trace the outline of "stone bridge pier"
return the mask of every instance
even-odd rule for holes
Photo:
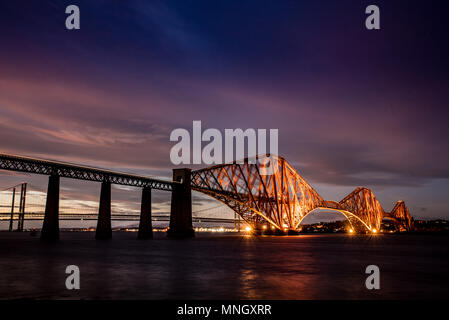
[[[182,169],[173,169],[173,180],[181,183],[179,184],[174,184],[172,193],[171,202],[170,225],[167,234],[168,237],[181,239],[194,237],[194,230],[192,224],[192,207],[191,184],[191,169],[186,168]]]

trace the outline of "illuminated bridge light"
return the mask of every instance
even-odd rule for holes
[[[252,228],[249,226],[248,226],[244,229],[248,232],[252,231]]]

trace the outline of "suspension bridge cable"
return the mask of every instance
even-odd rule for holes
[[[199,210],[193,211],[193,213],[198,213],[206,211],[213,210],[219,208],[225,207],[225,205],[223,204],[219,204],[218,206],[206,208]]]

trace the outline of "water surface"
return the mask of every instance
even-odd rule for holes
[[[317,235],[304,235],[288,237],[255,237],[240,235],[199,234],[194,240],[169,240],[161,233],[155,233],[155,239],[147,241],[136,241],[136,233],[126,232],[114,232],[112,241],[96,241],[92,232],[62,232],[60,243],[52,244],[43,243],[26,233],[14,233],[0,232],[0,298],[80,299],[398,299],[449,298],[449,237],[428,235],[389,235],[361,236],[341,234]],[[381,273],[381,290],[367,290],[365,286],[365,267],[371,264],[379,266]],[[81,289],[68,291],[65,286],[65,267],[73,264],[79,266],[81,273]]]

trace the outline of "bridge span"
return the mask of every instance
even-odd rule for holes
[[[346,217],[354,228],[363,228],[369,231],[375,232],[379,230],[383,219],[393,220],[399,230],[408,231],[413,230],[413,219],[403,201],[398,201],[391,211],[385,211],[377,200],[372,191],[367,188],[359,187],[338,202],[326,200],[282,157],[270,155],[263,155],[236,162],[214,166],[192,172],[192,189],[213,197],[229,206],[256,229],[272,229],[281,231],[297,231],[305,217],[315,210],[320,209],[338,211]]]
[[[272,229],[281,232],[297,232],[304,218],[317,209],[333,210],[341,213],[348,219],[353,229],[364,228],[369,231],[375,232],[380,229],[380,225],[383,219],[391,219],[400,231],[411,231],[413,227],[413,220],[408,209],[403,201],[398,201],[391,211],[385,211],[370,189],[359,187],[338,202],[324,200],[312,186],[282,157],[266,155],[249,158],[243,160],[193,171],[189,169],[173,169],[173,181],[168,181],[63,162],[38,159],[12,155],[0,154],[0,169],[45,175],[49,176],[47,195],[41,238],[49,240],[59,239],[59,191],[60,177],[91,181],[101,182],[100,202],[97,222],[96,239],[108,239],[112,237],[111,220],[111,184],[118,184],[142,188],[141,207],[138,238],[147,239],[152,237],[151,205],[151,190],[156,189],[171,192],[170,225],[167,233],[168,237],[185,238],[195,236],[192,224],[192,205],[191,190],[198,191],[214,198],[228,206],[256,230]]]
[[[14,155],[0,154],[0,169],[5,170],[31,173],[49,176],[47,195],[41,238],[45,240],[59,240],[59,199],[60,177],[97,182],[101,182],[101,188],[96,233],[96,239],[108,239],[112,237],[111,218],[111,184],[115,184],[138,187],[142,188],[141,207],[138,238],[143,239],[152,238],[151,201],[151,190],[155,189],[172,192],[169,237],[190,237],[194,235],[192,224],[192,213],[190,187],[190,169],[173,169],[173,181],[168,181],[125,173],[69,163],[39,159]]]

